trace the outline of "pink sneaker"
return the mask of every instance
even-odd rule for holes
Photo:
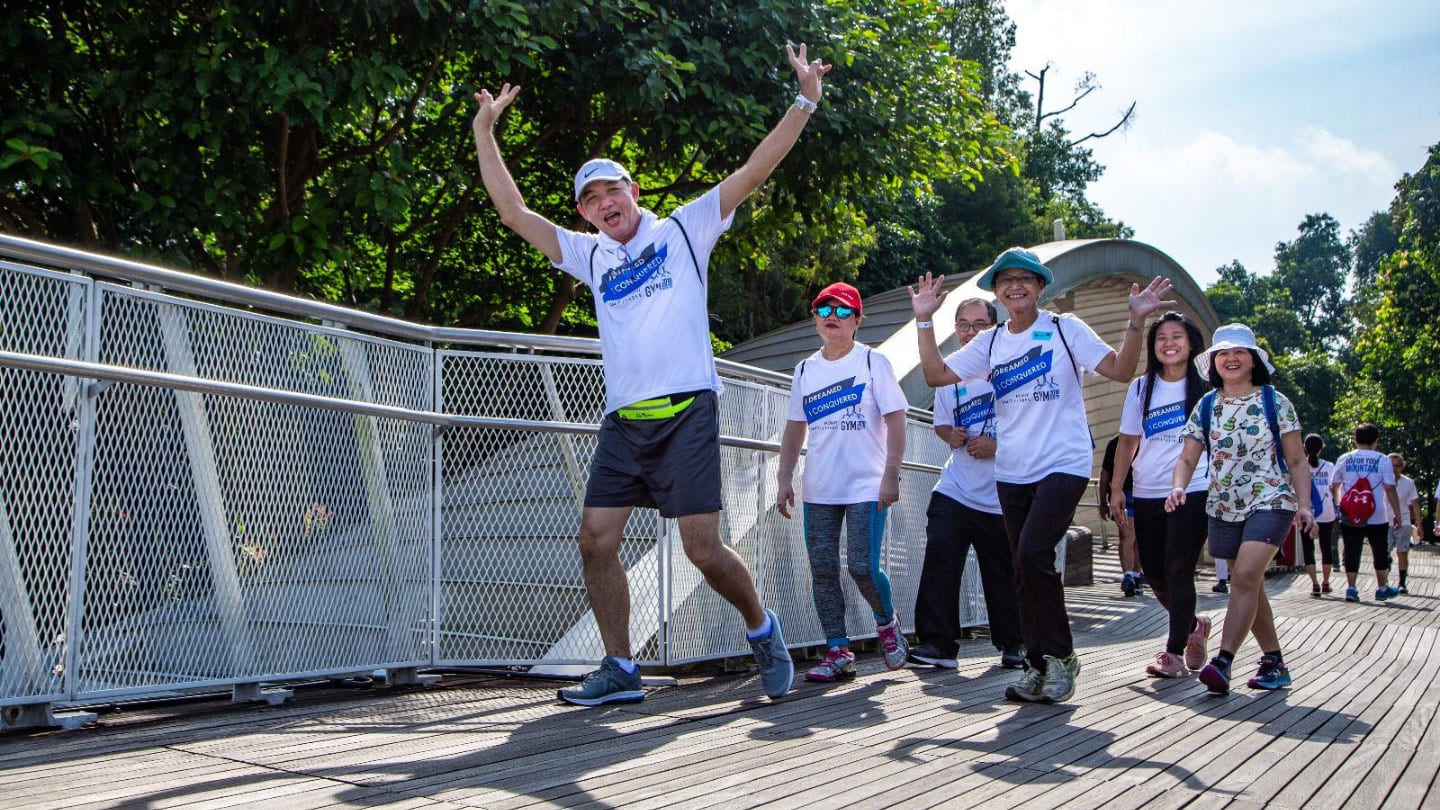
[[[886,667],[890,670],[898,670],[905,667],[908,651],[908,644],[900,628],[897,616],[892,615],[890,621],[884,624],[877,624],[877,633],[882,645]]]
[[[821,663],[807,671],[804,677],[808,681],[828,683],[837,681],[853,679],[856,674],[854,667],[855,657],[849,649],[841,647],[831,647]]]
[[[1166,651],[1162,651],[1155,656],[1155,663],[1147,666],[1146,671],[1149,676],[1164,678],[1178,678],[1187,677],[1190,673],[1180,657]]]
[[[1205,666],[1208,660],[1207,651],[1207,641],[1211,631],[1211,622],[1209,618],[1197,614],[1195,627],[1188,637],[1184,654],[1184,665],[1190,669],[1197,670]]]

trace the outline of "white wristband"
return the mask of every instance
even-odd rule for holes
[[[917,329],[933,329],[933,321],[916,321],[915,325]]]
[[[798,95],[792,105],[805,113],[813,113],[818,107],[817,103],[810,100],[802,95]]]

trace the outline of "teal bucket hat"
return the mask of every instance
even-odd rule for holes
[[[1041,263],[1038,257],[1033,251],[1019,247],[1013,247],[1004,251],[981,276],[977,283],[981,290],[992,291],[994,286],[994,276],[1003,269],[1022,269],[1033,273],[1040,277],[1047,287],[1053,283],[1053,273]]]

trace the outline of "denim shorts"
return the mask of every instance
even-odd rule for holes
[[[1250,514],[1244,521],[1223,521],[1212,516],[1208,518],[1209,548],[1211,556],[1216,559],[1234,560],[1243,542],[1263,542],[1278,549],[1282,547],[1296,512],[1289,510],[1261,510]]]

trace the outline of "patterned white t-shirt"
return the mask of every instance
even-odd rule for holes
[[[886,460],[887,430],[882,416],[907,409],[908,404],[886,357],[857,342],[846,355],[834,361],[826,360],[818,351],[797,365],[792,384],[787,420],[807,423],[808,439],[799,496],[803,503],[842,505],[877,501]]]
[[[719,187],[678,208],[663,220],[644,208],[638,233],[624,245],[601,233],[582,233],[556,227],[563,257],[555,266],[588,286],[594,296],[605,372],[607,413],[636,402],[669,394],[702,390],[722,391],[713,358],[706,293],[709,256],[717,240],[730,226],[734,217],[721,219]]]
[[[1215,397],[1210,428],[1210,481],[1206,509],[1208,515],[1229,522],[1243,521],[1255,512],[1265,510],[1298,511],[1298,503],[1288,475],[1280,471],[1277,453],[1284,452],[1276,443],[1264,410],[1262,389],[1258,388],[1253,392],[1238,398]],[[1283,394],[1276,392],[1277,420],[1281,436],[1301,429],[1292,403]],[[1184,428],[1184,436],[1204,445],[1205,440],[1201,422],[1201,406],[1197,404]]]

